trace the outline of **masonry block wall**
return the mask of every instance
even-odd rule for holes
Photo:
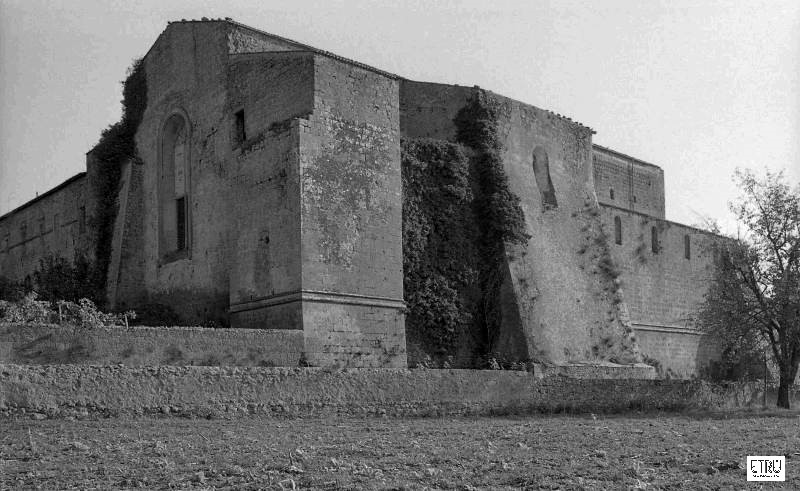
[[[228,131],[235,131],[234,114],[242,113],[246,140],[237,143],[235,134],[231,138],[234,151],[229,167],[230,191],[230,214],[229,233],[234,241],[230,274],[230,305],[232,325],[236,327],[303,329],[301,304],[294,298],[301,288],[300,273],[300,175],[298,149],[300,132],[298,119],[306,118],[314,109],[314,58],[309,52],[271,52],[233,55],[228,70],[229,100],[226,113],[230,119]]]
[[[659,167],[604,147],[597,145],[593,145],[593,173],[598,201],[602,204],[615,206],[635,211],[659,218],[665,219],[664,175],[663,170]]]
[[[144,169],[142,165],[130,161],[123,164],[120,181],[117,204],[117,214],[114,225],[111,254],[106,282],[108,308],[122,310],[141,305],[147,302],[147,294],[144,282],[145,263],[142,251],[144,246],[143,235],[143,181]]]
[[[307,354],[310,360],[320,364],[355,363],[364,366],[406,366],[406,349],[403,306],[402,235],[402,211],[398,99],[399,83],[394,77],[318,55],[315,59],[314,112],[306,122],[301,122],[300,147],[302,181],[301,200],[302,225],[301,234],[303,315]]]
[[[222,23],[173,23],[162,33],[145,58],[148,94],[147,108],[137,134],[137,147],[144,166],[143,187],[143,241],[144,282],[149,300],[170,305],[190,323],[217,322],[227,324],[230,257],[233,243],[228,232],[229,212],[227,164],[231,156],[229,125],[226,119],[227,43],[227,27]],[[182,120],[185,143],[181,163],[184,167],[186,230],[186,245],[182,251],[165,250],[161,234],[166,220],[161,211],[162,198],[159,193],[167,183],[161,172],[162,159],[168,158],[164,147],[166,122],[173,117]]]
[[[611,245],[612,255],[621,272],[622,287],[643,355],[657,359],[663,366],[683,375],[691,374],[718,356],[717,349],[712,340],[700,334],[695,325],[697,310],[702,301],[713,272],[713,258],[712,245],[723,238],[701,230],[639,213],[610,206],[602,206],[602,221]]]
[[[500,106],[500,136],[504,150],[503,163],[511,189],[520,198],[530,239],[527,248],[508,248],[508,266],[511,283],[508,287],[516,301],[516,312],[504,312],[503,319],[519,319],[520,325],[505,321],[497,350],[511,357],[540,359],[556,362],[605,359],[624,361],[636,359],[636,351],[623,302],[615,301],[614,281],[596,270],[603,251],[598,204],[593,192],[591,130],[547,111],[487,92]],[[458,112],[479,89],[403,81],[401,130],[405,136],[453,140],[457,133],[453,121]],[[555,190],[557,206],[547,206],[541,189],[542,175],[537,179],[534,161],[548,161],[550,179]],[[521,350],[519,344],[520,330],[527,345]],[[513,304],[504,301],[504,308],[514,308]],[[583,253],[579,252],[584,243],[590,244]]]
[[[109,307],[134,308],[145,303],[168,304],[188,323],[280,330],[296,341],[301,334],[305,360],[318,365],[404,366],[406,362],[404,319],[400,137],[431,138],[452,142],[458,139],[454,117],[479,94],[498,108],[497,125],[503,167],[511,191],[518,196],[530,238],[526,247],[506,245],[500,307],[502,323],[494,348],[512,358],[559,362],[582,361],[636,361],[640,350],[674,373],[690,375],[716,354],[714,346],[694,328],[692,318],[708,283],[711,263],[706,246],[720,238],[664,220],[664,177],[661,168],[591,143],[591,129],[550,112],[473,87],[415,82],[228,20],[171,22],[144,57],[148,104],[135,138],[141,162],[123,163],[107,282]],[[0,275],[24,281],[51,252],[70,259],[78,252],[93,256],[97,238],[92,226],[99,164],[87,153],[87,171],[0,218]]]
[[[0,276],[17,281],[31,281],[32,274],[40,265],[40,259],[52,254],[72,261],[77,253],[83,254],[91,259],[94,253],[92,235],[87,207],[91,201],[88,190],[86,173],[80,173],[44,194],[16,209],[0,217]]]

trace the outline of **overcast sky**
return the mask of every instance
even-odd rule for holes
[[[570,117],[596,130],[594,142],[661,166],[666,174],[666,218],[693,225],[704,215],[731,224],[726,203],[738,194],[731,179],[735,167],[784,169],[794,184],[800,179],[800,0],[743,1],[679,0],[527,1],[302,1],[88,1],[0,0],[0,215],[85,169],[85,153],[97,142],[101,130],[120,118],[121,81],[132,60],[145,54],[169,20],[230,17],[242,23],[327,50],[415,80],[475,85]]]

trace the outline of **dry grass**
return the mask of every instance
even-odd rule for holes
[[[133,488],[162,489],[181,488],[204,489],[425,489],[520,489],[683,489],[758,488],[745,480],[744,463],[746,455],[787,455],[787,489],[796,487],[800,457],[800,419],[797,413],[707,415],[649,415],[610,417],[541,416],[508,418],[357,419],[277,419],[195,420],[176,418],[109,419],[84,421],[11,419],[0,420],[0,489],[124,489]]]

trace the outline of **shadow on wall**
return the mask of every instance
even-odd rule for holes
[[[177,366],[197,366],[298,367],[303,359],[303,331],[265,330],[240,330],[173,327],[121,327],[94,329],[82,327],[50,325],[26,325],[10,324],[0,327],[0,347],[9,347],[0,351],[0,364],[41,365],[76,364],[144,366],[172,365]]]

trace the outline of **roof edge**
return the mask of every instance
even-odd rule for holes
[[[598,149],[602,151],[613,155],[617,157],[630,160],[642,165],[659,169],[663,172],[663,168],[655,164],[650,163],[637,158],[598,144],[593,143],[593,149]]]
[[[370,71],[371,71],[396,80],[403,79],[399,75],[389,72],[380,69],[336,54],[328,51],[322,50],[306,44],[261,30],[233,20],[226,17],[223,21],[235,26],[255,32],[262,35],[270,37],[274,39],[299,46],[309,51]]]
[[[74,182],[86,176],[87,172],[80,172],[54,187],[19,206],[0,216],[0,221],[1,221],[17,213],[39,201],[58,192]]]

